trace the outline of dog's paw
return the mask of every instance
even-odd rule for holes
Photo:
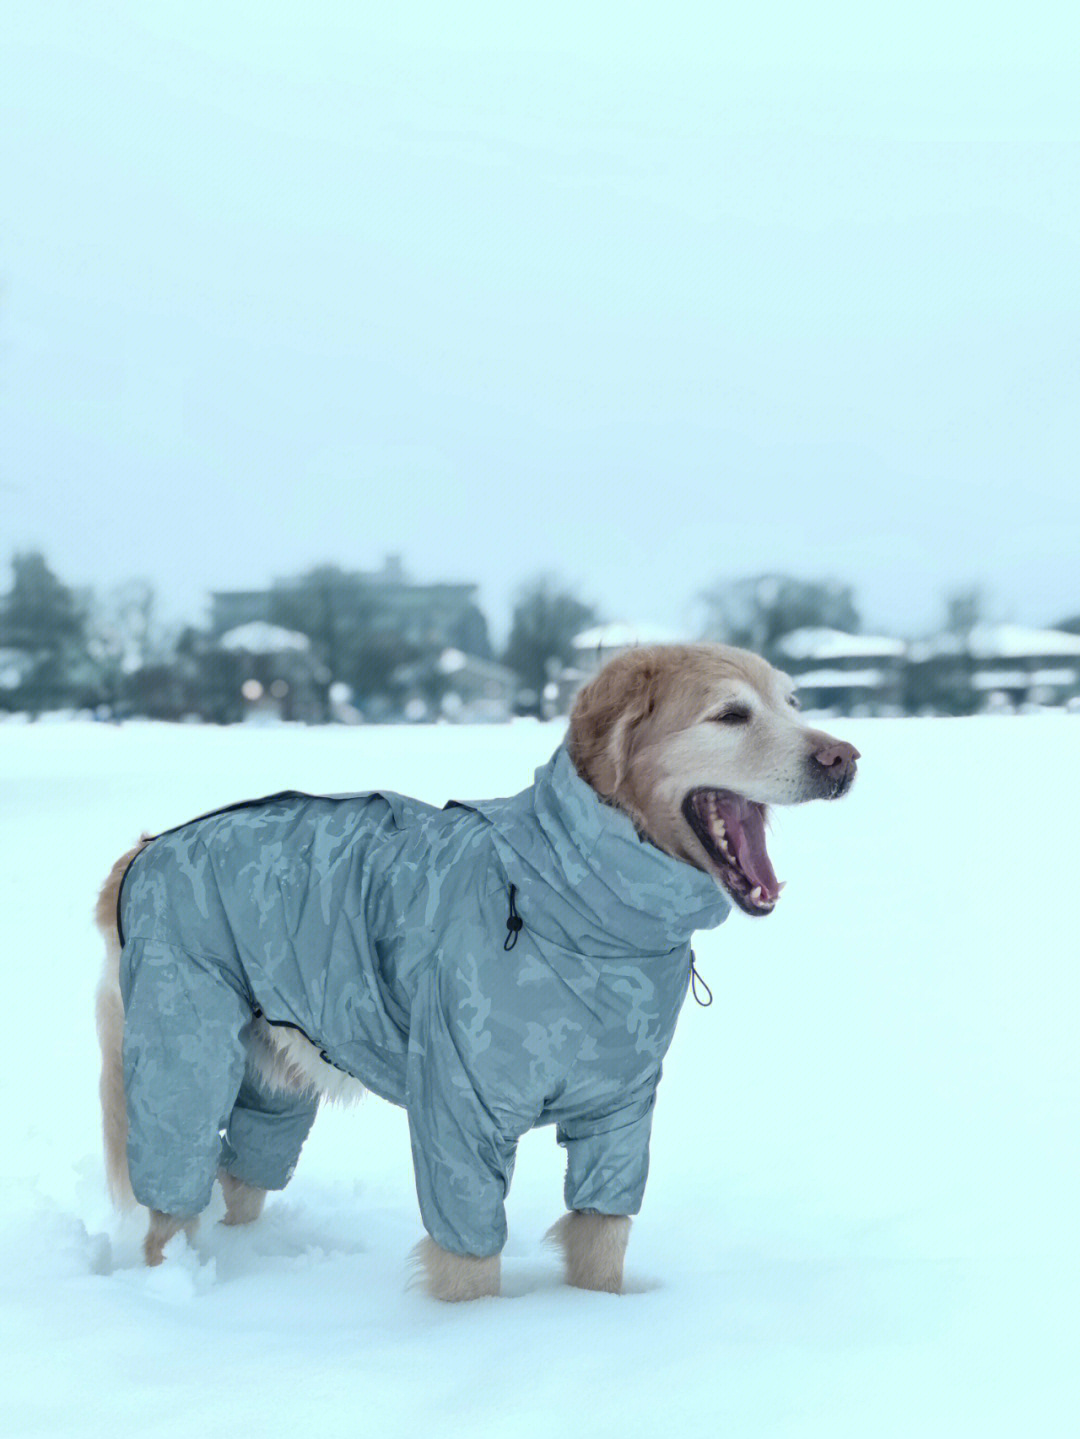
[[[149,1210],[150,1218],[148,1231],[144,1241],[143,1250],[146,1267],[156,1267],[162,1264],[165,1256],[164,1251],[170,1240],[183,1230],[189,1239],[193,1238],[198,1226],[198,1217],[184,1217],[168,1215],[156,1210]]]
[[[267,1191],[240,1180],[223,1169],[219,1169],[218,1176],[226,1206],[226,1214],[220,1222],[227,1226],[236,1226],[252,1223],[261,1215],[267,1195]]]
[[[621,1293],[623,1289],[623,1269],[631,1222],[629,1217],[607,1215],[582,1211],[570,1211],[554,1224],[545,1237],[560,1249],[563,1254],[565,1282],[573,1287],[611,1293]]]
[[[497,1254],[487,1257],[461,1256],[443,1249],[428,1235],[413,1250],[413,1259],[424,1287],[430,1296],[445,1302],[455,1302],[498,1296],[501,1282],[501,1256]]]

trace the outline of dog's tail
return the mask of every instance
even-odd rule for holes
[[[143,833],[138,844],[115,863],[101,889],[94,911],[95,921],[105,940],[106,954],[104,970],[97,992],[96,1007],[97,1031],[102,1054],[102,1066],[99,1092],[102,1106],[104,1149],[107,1183],[112,1200],[118,1208],[130,1208],[136,1204],[129,1176],[126,1151],[128,1129],[122,1058],[124,1011],[119,981],[120,941],[117,926],[117,908],[120,886],[127,868],[152,837]]]

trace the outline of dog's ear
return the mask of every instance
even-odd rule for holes
[[[578,694],[571,713],[567,747],[580,774],[603,796],[612,797],[617,794],[626,776],[641,723],[653,713],[658,703],[662,668],[653,649],[631,650],[610,662]]]

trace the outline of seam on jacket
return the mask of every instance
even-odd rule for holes
[[[124,936],[121,915],[122,900],[125,884],[133,866],[143,851],[141,849],[126,867],[117,890],[116,913],[115,917],[118,941],[122,950],[126,941]]]
[[[226,966],[230,963],[219,955],[207,954],[192,950],[166,937],[137,933],[129,933],[128,940],[148,944],[158,944],[203,965],[211,966],[222,974],[223,981],[236,992],[242,994],[245,999],[252,998],[244,987],[239,988],[231,980]]]

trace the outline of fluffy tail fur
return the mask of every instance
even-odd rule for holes
[[[116,861],[102,887],[95,908],[95,921],[105,940],[106,954],[104,970],[97,992],[96,1009],[97,1031],[102,1054],[102,1069],[99,1089],[102,1108],[104,1148],[107,1182],[112,1201],[118,1208],[132,1208],[136,1202],[131,1186],[126,1153],[128,1130],[122,1059],[124,1012],[119,982],[120,943],[117,928],[117,905],[120,886],[127,867],[152,837],[144,833],[135,847]]]

